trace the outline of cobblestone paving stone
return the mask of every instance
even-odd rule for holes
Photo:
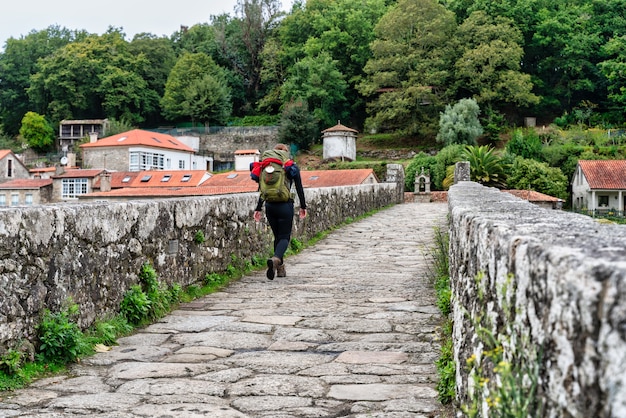
[[[117,418],[152,417],[273,417],[437,417],[442,412],[435,389],[437,376],[434,363],[439,351],[437,332],[442,318],[435,306],[434,292],[429,277],[435,225],[445,226],[448,205],[437,203],[410,203],[395,206],[333,232],[314,246],[286,259],[287,277],[267,281],[264,270],[248,275],[222,291],[181,306],[169,316],[131,336],[124,338],[109,352],[97,354],[72,367],[70,373],[37,381],[28,388],[0,396],[0,417],[98,417]]]

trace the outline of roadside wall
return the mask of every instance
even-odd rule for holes
[[[474,408],[484,417],[499,416],[496,409],[507,401],[496,389],[510,383],[521,395],[521,400],[528,400],[534,374],[537,378],[537,397],[543,402],[531,406],[528,412],[532,417],[626,417],[626,226],[601,223],[583,215],[544,209],[508,194],[470,182],[461,182],[451,187],[448,196],[450,215],[450,269],[453,298],[454,329],[453,334],[458,402]]]
[[[267,256],[272,242],[271,231],[265,221],[257,223],[251,218],[258,198],[256,193],[233,195],[125,202],[69,204],[65,205],[0,209],[0,351],[23,339],[34,340],[35,329],[45,308],[56,311],[70,298],[79,305],[81,316],[79,323],[83,328],[91,325],[97,318],[116,313],[125,292],[137,281],[142,264],[150,262],[154,267],[161,282],[188,285],[202,281],[207,273],[224,271],[230,263],[250,261],[254,255]],[[366,185],[312,189],[306,189],[308,217],[294,223],[294,238],[305,240],[346,220],[396,202],[398,184],[383,183]],[[198,231],[203,231],[205,241],[199,244],[193,239]]]

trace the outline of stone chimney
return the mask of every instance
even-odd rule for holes
[[[107,192],[111,190],[111,173],[106,171],[103,171],[100,177],[100,191],[103,192]]]
[[[98,138],[98,132],[89,132],[90,143],[94,143],[97,142]]]

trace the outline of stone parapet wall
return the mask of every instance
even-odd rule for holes
[[[532,417],[626,417],[626,226],[600,223],[589,217],[562,211],[544,209],[506,193],[471,182],[458,182],[448,193],[450,213],[450,270],[453,299],[454,328],[453,333],[458,402],[465,405],[473,405],[481,416],[499,416],[494,409],[505,401],[496,391],[497,386],[512,381],[518,382],[517,390],[524,386],[521,399],[528,399],[534,375],[538,376],[536,395],[541,401],[528,411]]]
[[[230,264],[250,261],[254,255],[268,256],[272,241],[271,231],[265,221],[255,223],[252,216],[257,200],[257,193],[112,203],[89,203],[21,208],[0,209],[0,349],[8,347],[23,339],[33,339],[44,309],[57,310],[70,298],[80,306],[80,326],[87,327],[97,319],[116,313],[125,292],[137,282],[141,266],[149,261],[154,267],[161,282],[188,285],[200,282],[211,272],[223,272]],[[294,237],[303,241],[346,220],[395,203],[398,184],[379,184],[313,189],[306,189],[308,217],[294,223]],[[200,230],[204,236],[204,243],[194,238]]]

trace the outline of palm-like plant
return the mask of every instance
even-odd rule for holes
[[[506,180],[505,165],[502,161],[499,156],[494,153],[494,149],[489,146],[466,146],[462,152],[459,161],[468,161],[470,164],[470,179],[489,187],[506,188]],[[443,182],[443,186],[447,189],[453,184],[454,178],[454,166],[448,166],[446,172],[447,175]]]

